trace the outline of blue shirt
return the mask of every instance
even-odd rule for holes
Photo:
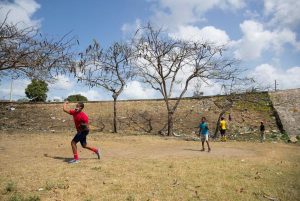
[[[205,122],[201,122],[199,126],[200,130],[200,134],[205,135],[209,134],[208,133],[208,124]]]

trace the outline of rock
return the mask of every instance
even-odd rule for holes
[[[297,143],[298,140],[297,140],[296,136],[291,136],[289,140],[289,141],[293,143]]]

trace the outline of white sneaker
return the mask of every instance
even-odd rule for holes
[[[74,164],[79,163],[79,160],[73,159],[68,162],[70,164]]]

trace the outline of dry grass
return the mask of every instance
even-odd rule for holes
[[[101,147],[103,157],[100,161],[88,151],[81,148],[79,154],[82,161],[78,164],[71,165],[65,162],[72,157],[70,146],[71,134],[60,133],[62,134],[16,134],[10,135],[0,134],[0,200],[8,200],[18,193],[24,197],[35,197],[44,200],[68,200],[72,201],[97,200],[212,200],[268,200],[272,198],[284,201],[290,200],[295,201],[300,199],[300,157],[299,146],[279,143],[271,143],[229,142],[223,143],[219,142],[211,143],[212,153],[200,152],[200,142],[183,141],[152,136],[119,136],[108,134],[92,133],[88,140],[89,144]],[[12,190],[7,192],[7,187]]]

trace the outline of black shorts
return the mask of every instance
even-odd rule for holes
[[[225,135],[226,131],[226,129],[221,129],[220,131],[221,135]]]
[[[84,130],[86,131],[79,131],[74,137],[72,141],[74,141],[76,143],[80,142],[82,146],[87,144],[86,140],[86,136],[89,134],[89,130]]]

